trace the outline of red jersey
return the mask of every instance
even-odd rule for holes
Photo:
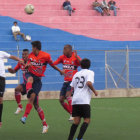
[[[69,59],[67,56],[63,55],[58,58],[53,64],[56,65],[60,63],[64,64],[63,65],[63,69],[65,73],[65,77],[64,80],[67,81],[72,81],[72,79],[75,74],[78,70],[77,69],[79,65],[80,67],[80,64],[76,57],[75,56],[73,52],[72,55]],[[80,60],[82,59],[78,56],[78,57]]]
[[[33,52],[29,54],[31,55],[28,56],[28,63],[29,63],[33,64],[28,68],[29,72],[30,72],[35,75],[39,77],[45,76],[44,73],[46,69],[48,63],[52,66],[53,64],[50,54],[46,53],[47,52],[40,51],[38,55],[36,56]]]
[[[25,75],[26,72],[28,72],[28,69],[25,69],[25,66],[22,64],[18,62],[18,63],[14,69],[15,71],[19,71],[17,70],[21,69],[23,73],[23,79],[26,80]],[[22,60],[23,60],[23,59],[22,58]]]

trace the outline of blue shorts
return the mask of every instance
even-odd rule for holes
[[[71,82],[64,82],[62,88],[61,89],[60,96],[62,96],[66,97],[66,95],[67,91],[71,91],[71,85],[70,87]]]
[[[26,73],[25,76],[27,80],[29,77],[33,77],[33,82],[32,86],[33,90],[37,97],[40,91],[41,91],[42,85],[41,78],[34,75],[35,74],[30,73]]]
[[[23,82],[23,84],[19,84],[22,86],[23,90],[21,93],[22,95],[26,95],[27,94],[26,91],[26,86]],[[36,104],[38,104],[38,96],[36,96],[34,102]]]

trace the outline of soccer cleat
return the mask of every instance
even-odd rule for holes
[[[77,137],[76,140],[78,140]],[[79,139],[82,140],[84,139]]]
[[[74,119],[72,116],[73,115],[70,115],[69,122],[72,123],[73,123]]]
[[[28,119],[26,117],[22,117],[20,121],[24,124],[26,123],[26,119]]]
[[[0,122],[0,129],[2,126],[2,122]]]
[[[49,126],[47,125],[46,127],[44,124],[42,134],[44,134],[48,132]]]
[[[15,115],[16,115],[20,114],[23,110],[23,108],[18,107],[15,113]]]

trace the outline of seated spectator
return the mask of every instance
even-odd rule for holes
[[[118,10],[120,9],[116,7],[116,2],[114,0],[110,0],[108,4],[109,5],[109,9],[112,10],[114,10],[114,16],[117,16],[117,8]]]
[[[92,3],[94,4],[91,5],[93,5],[93,9],[100,13],[101,13],[102,17],[104,15],[103,11],[101,7],[101,4],[97,1],[99,0],[94,0],[96,1]]]
[[[108,3],[107,4],[106,0],[103,0],[101,4],[101,7],[106,15],[110,16],[110,13]]]
[[[17,35],[21,35],[23,37],[24,41],[27,41],[25,36],[23,32],[22,34],[20,31],[20,27],[18,26],[16,21],[12,24],[14,24],[12,27],[12,32],[15,39],[17,42]]]
[[[66,0],[63,4],[63,6],[64,10],[68,10],[69,16],[71,16],[71,13],[74,12],[74,11],[69,0]]]

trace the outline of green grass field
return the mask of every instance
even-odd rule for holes
[[[91,104],[92,110],[92,116],[91,123],[84,137],[84,140],[139,140],[140,138],[140,98],[116,98],[112,99],[96,99],[92,100]],[[44,109],[48,124],[49,124],[50,128],[47,134],[43,135],[41,134],[42,128],[41,122],[34,108],[28,118],[27,123],[24,125],[20,123],[20,119],[22,115],[17,116],[13,115],[16,108],[16,104],[15,101],[5,101],[4,104],[3,122],[3,126],[0,130],[0,140],[67,140],[68,135],[71,124],[68,121],[69,116],[62,108],[57,100],[41,100],[40,103],[41,107]],[[23,103],[25,108],[26,100]],[[79,128],[78,131],[79,133]]]

